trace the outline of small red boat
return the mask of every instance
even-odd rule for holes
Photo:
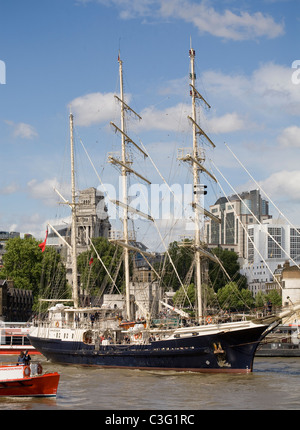
[[[26,365],[6,364],[0,365],[0,396],[29,397],[39,397],[43,396],[51,397],[56,396],[60,376],[57,372],[51,373],[44,373],[40,363],[32,363],[30,366]]]

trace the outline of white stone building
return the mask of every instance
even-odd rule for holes
[[[300,263],[300,235],[295,228],[279,220],[269,219],[263,221],[262,224],[253,224],[248,226],[247,252],[245,261],[241,269],[241,273],[247,277],[248,285],[254,296],[260,291],[266,293],[266,283],[272,282],[274,278],[274,273],[288,261],[294,264],[293,261],[298,264]]]

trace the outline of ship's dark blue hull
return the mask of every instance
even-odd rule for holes
[[[256,349],[259,343],[265,335],[268,326],[257,325],[259,326],[247,329],[208,335],[196,335],[183,338],[163,340],[141,345],[100,345],[97,350],[94,345],[87,345],[82,342],[63,341],[54,339],[46,339],[29,336],[31,344],[51,361],[68,364],[109,367],[168,370],[210,372],[252,372],[253,362]]]

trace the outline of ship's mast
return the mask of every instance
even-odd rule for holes
[[[189,51],[190,61],[190,94],[192,98],[192,116],[187,116],[192,125],[193,135],[193,148],[179,149],[179,160],[191,163],[193,174],[193,197],[192,206],[194,210],[194,239],[193,246],[195,253],[195,276],[197,303],[197,317],[200,324],[203,317],[203,304],[202,293],[201,270],[201,255],[208,258],[215,259],[213,255],[203,249],[201,245],[201,239],[200,235],[203,215],[210,217],[216,221],[216,217],[204,208],[201,204],[200,195],[205,194],[204,187],[200,182],[200,173],[203,172],[216,182],[216,178],[205,168],[203,164],[205,160],[204,153],[198,145],[198,135],[203,136],[213,148],[214,144],[197,123],[196,101],[200,100],[205,103],[209,109],[210,106],[201,94],[197,90],[195,84],[196,80],[195,67],[195,52],[191,47]]]
[[[199,160],[197,136],[197,130],[196,126],[197,122],[196,111],[196,93],[193,89],[191,92],[192,98],[192,113],[193,145],[193,159],[192,163],[193,171],[193,205],[195,212],[195,261],[196,281],[197,301],[198,321],[200,322],[202,318],[202,311],[203,307],[202,302],[202,293],[201,272],[200,243],[200,206],[199,195],[201,191],[200,188],[200,177],[199,166],[196,161]],[[189,52],[191,69],[190,76],[192,88],[195,88],[195,81],[196,79],[194,62],[195,56],[195,51],[191,48]]]
[[[75,188],[75,179],[74,156],[74,151],[73,128],[73,116],[71,112],[69,117],[70,123],[70,136],[71,158],[71,174],[72,196],[72,201],[71,205],[72,213],[72,225],[71,234],[72,256],[72,294],[75,308],[78,308],[78,295],[77,260],[77,255],[76,232],[76,211]]]
[[[122,207],[123,209],[123,236],[121,241],[117,239],[111,238],[110,240],[118,245],[121,245],[124,249],[125,289],[126,287],[126,316],[129,321],[134,317],[131,313],[129,266],[129,251],[141,253],[140,249],[129,243],[128,216],[128,212],[138,213],[141,216],[153,220],[150,216],[129,206],[128,203],[127,173],[133,174],[150,185],[150,181],[132,168],[131,163],[128,159],[126,148],[127,144],[133,145],[144,157],[148,156],[143,149],[138,146],[126,133],[126,111],[130,111],[133,115],[139,119],[141,119],[140,115],[135,112],[131,107],[126,104],[124,99],[123,76],[123,71],[122,62],[119,52],[118,60],[119,64],[120,86],[120,97],[116,96],[114,97],[121,103],[121,129],[111,121],[111,124],[117,132],[121,134],[122,143],[121,154],[121,159],[117,158],[113,155],[108,155],[108,161],[113,164],[117,165],[121,167],[122,185],[123,201],[116,200],[112,200],[113,203]]]
[[[121,110],[121,128],[122,150],[121,159],[123,164],[121,169],[122,177],[122,183],[123,201],[124,205],[123,210],[123,226],[124,242],[128,247],[128,203],[127,180],[127,174],[126,165],[128,160],[126,156],[125,125],[125,110],[124,99],[123,76],[122,61],[119,54],[118,60],[119,62],[120,88]],[[125,245],[124,250],[124,265],[125,277],[126,299],[126,311],[127,319],[130,320],[131,318],[130,301],[129,268],[129,249]]]

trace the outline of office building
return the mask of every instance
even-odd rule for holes
[[[208,219],[205,223],[205,238],[206,242],[210,248],[221,247],[224,249],[236,252],[241,259],[247,259],[247,235],[241,223],[247,228],[248,225],[257,223],[256,219],[261,222],[272,217],[269,214],[268,202],[262,198],[258,190],[253,190],[248,192],[243,192],[238,195],[232,195],[228,197],[222,197],[218,199],[214,205],[210,206],[210,211],[215,217],[219,218],[220,222],[218,222],[213,219]]]

